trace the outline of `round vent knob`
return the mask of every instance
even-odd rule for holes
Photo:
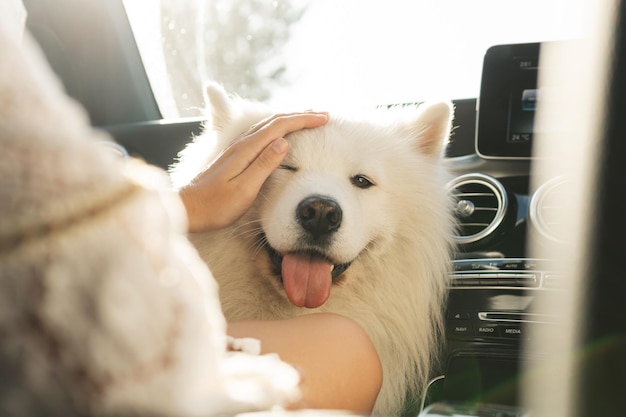
[[[484,174],[473,173],[458,176],[448,184],[448,189],[455,197],[457,202],[455,212],[459,226],[456,238],[457,243],[466,244],[480,241],[493,234],[503,221],[508,207],[508,198],[505,188],[497,179]]]
[[[564,242],[564,224],[561,220],[560,214],[566,209],[566,205],[572,201],[568,196],[566,189],[566,179],[562,177],[558,177],[550,180],[543,184],[535,191],[530,200],[529,215],[530,221],[538,232],[544,237],[556,242]]]

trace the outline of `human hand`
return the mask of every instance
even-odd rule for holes
[[[304,112],[300,113],[278,114],[268,118],[253,126],[249,130],[238,137],[215,161],[188,184],[178,191],[187,211],[190,232],[199,232],[226,227],[240,218],[251,205],[268,176],[280,165],[287,153],[289,145],[283,136],[302,129],[318,127],[326,123],[328,119],[327,113],[313,112]]]

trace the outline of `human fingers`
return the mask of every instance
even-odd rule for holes
[[[324,112],[303,112],[301,113],[294,113],[281,115],[277,117],[272,118],[265,123],[258,129],[257,133],[261,134],[265,132],[270,136],[282,137],[288,134],[302,129],[318,127],[324,124],[328,121],[328,113]]]
[[[309,116],[313,116],[313,118],[308,120],[319,120],[320,116],[321,119],[328,118],[328,113],[310,110],[308,110],[301,112],[281,113],[277,113],[264,119],[261,121],[251,126],[241,137],[247,137],[254,134],[260,130],[264,128],[270,124],[274,123],[278,120],[282,120],[297,117],[303,116],[305,117]]]
[[[189,231],[199,231],[220,228],[231,224],[244,214],[256,197],[267,176],[281,163],[288,151],[288,144],[285,139],[279,138],[266,147],[248,168],[229,179],[226,172],[229,168],[230,163],[224,163],[217,167],[213,165],[197,178],[196,184],[183,190],[181,194],[189,215]],[[204,203],[200,206],[194,198],[202,195]]]
[[[233,143],[225,153],[232,160],[233,176],[240,174],[255,162],[255,161],[268,146],[277,139],[282,138],[288,134],[302,129],[318,127],[326,123],[328,119],[328,113],[312,112],[303,112],[277,115],[273,116],[262,123],[259,126],[253,133],[247,133]],[[272,172],[270,171],[263,177],[266,177]],[[266,165],[262,160],[261,162],[262,166]]]
[[[287,141],[283,138],[279,138],[271,142],[245,170],[235,179],[240,182],[242,188],[245,188],[250,195],[256,195],[265,181],[274,170],[277,169],[287,154],[289,146]]]

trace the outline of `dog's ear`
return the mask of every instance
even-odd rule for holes
[[[442,101],[443,102],[424,103],[418,108],[419,114],[412,124],[416,136],[418,148],[424,153],[436,157],[441,157],[444,147],[447,143],[451,132],[453,115],[453,107],[451,103]]]
[[[213,129],[217,131],[222,131],[232,119],[231,101],[226,91],[219,83],[212,82],[205,85],[205,101],[207,109],[210,111],[210,123]]]

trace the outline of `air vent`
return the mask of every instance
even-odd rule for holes
[[[566,189],[566,179],[559,177],[546,182],[537,189],[531,198],[529,212],[529,217],[532,224],[541,235],[546,238],[556,242],[564,242],[565,231],[562,214],[566,209],[566,205],[572,201],[568,196]]]
[[[457,177],[448,184],[448,189],[455,197],[457,202],[455,212],[459,225],[456,241],[462,244],[467,244],[477,242],[491,235],[501,224],[507,211],[508,201],[506,191],[501,183],[493,177],[484,174],[472,173]]]

